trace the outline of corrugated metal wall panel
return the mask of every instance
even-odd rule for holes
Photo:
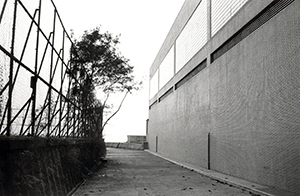
[[[159,70],[159,89],[163,87],[174,75],[174,46],[172,46],[172,47],[161,64]]]
[[[207,41],[207,0],[203,0],[197,8],[190,19],[187,23],[185,27],[180,34],[176,41],[176,72],[178,72],[196,53],[204,46]]]
[[[211,17],[211,23],[212,21],[211,28],[212,36],[216,34],[225,24],[226,22],[230,20],[233,15],[249,0],[212,0],[211,5],[212,3],[211,12],[212,16]]]

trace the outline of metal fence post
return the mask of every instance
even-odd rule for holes
[[[14,7],[13,25],[12,30],[11,50],[10,63],[9,80],[9,85],[8,100],[7,105],[8,103],[7,121],[7,130],[6,135],[9,136],[11,135],[11,125],[12,107],[12,101],[13,83],[13,70],[14,62],[13,57],[14,57],[15,31],[16,25],[17,7],[17,0],[15,0]]]
[[[63,31],[62,49],[61,71],[61,77],[60,96],[60,105],[59,122],[59,133],[61,133],[62,129],[61,129],[62,113],[63,115],[62,106],[62,100],[63,102],[62,98],[64,97],[61,96],[62,94],[63,84],[64,76],[63,72],[64,54],[64,45],[65,31]],[[65,121],[67,124],[67,137],[68,135],[68,124],[69,118],[68,118],[69,116],[67,112],[67,119]],[[67,111],[68,109],[69,104],[67,107]]]
[[[56,15],[56,8],[54,11],[53,25],[53,29],[52,33],[53,33],[52,39],[52,43],[51,58],[50,69],[49,86],[49,91],[48,104],[49,102],[48,109],[48,125],[47,135],[49,138],[50,134],[50,131],[52,123],[51,111],[52,103],[51,104],[52,98],[52,93],[51,88],[52,84],[53,66],[54,47],[55,39],[55,31]]]
[[[35,134],[35,120],[36,114],[35,116],[36,104],[36,92],[37,74],[38,61],[39,49],[39,45],[40,27],[41,9],[41,2],[42,4],[41,0],[39,2],[38,16],[37,31],[36,45],[35,62],[35,66],[34,71],[35,75],[33,76],[31,81],[32,83],[31,88],[32,86],[32,103],[31,120],[31,125],[32,123],[31,131],[31,135],[34,136]]]
[[[87,137],[93,135],[85,130],[92,127],[87,119],[86,111],[82,111],[82,106],[78,105],[79,100],[69,97],[72,82],[79,83],[74,76],[68,75],[70,65],[65,63],[65,52],[68,40],[72,45],[72,41],[62,23],[58,12],[52,0],[54,15],[50,15],[53,20],[52,29],[48,37],[41,28],[43,21],[42,10],[44,9],[43,0],[39,0],[34,4],[35,8],[33,16],[30,10],[23,4],[22,0],[3,0],[2,7],[0,11],[0,22],[6,19],[4,11],[8,4],[11,9],[10,17],[8,25],[9,29],[7,33],[9,33],[9,46],[0,45],[0,49],[8,59],[8,68],[4,86],[0,91],[0,97],[5,91],[7,99],[4,111],[2,112],[3,116],[0,120],[0,135],[4,135],[9,136],[14,135],[25,136],[25,135],[38,137],[47,135],[48,138],[50,135],[62,137]],[[16,78],[24,76],[19,71],[21,68],[29,74],[30,85],[25,89],[29,88],[29,97],[23,97],[27,98],[27,102],[23,105],[23,99],[18,103],[15,95],[20,96],[17,91],[21,85],[22,80]],[[20,34],[23,33],[26,27],[22,25],[18,28],[20,20],[22,24],[22,20],[31,22],[24,43],[19,60],[16,55],[23,38]],[[50,70],[50,77],[45,79],[41,74],[42,66],[47,64],[46,70]],[[41,91],[41,97],[38,97],[38,84],[43,84],[47,86],[45,92]],[[55,33],[62,33],[63,38],[61,44],[55,44],[57,37]],[[33,42],[29,42],[33,28],[36,28],[36,33]],[[57,20],[60,20],[63,31],[61,32],[58,26]],[[59,53],[53,45],[62,46]],[[44,51],[40,51],[44,42],[45,39],[46,44]],[[19,12],[25,13],[26,16],[19,18]],[[60,74],[60,80],[56,86],[54,80],[59,78]],[[27,46],[31,50],[36,50],[32,53],[28,53]],[[55,71],[59,69],[60,62],[61,60],[61,73]],[[40,107],[36,106],[43,100],[45,102]],[[28,62],[27,57],[31,57],[32,62]],[[45,59],[49,60],[49,63],[43,63]],[[68,80],[64,77],[69,76]],[[43,97],[46,92],[46,98]],[[48,50],[48,46],[52,48]],[[17,126],[21,126],[19,130]],[[25,61],[22,60],[25,56]]]

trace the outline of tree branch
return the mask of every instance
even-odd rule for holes
[[[129,89],[125,94],[118,108],[105,122],[102,127],[102,132],[104,129],[104,128],[110,119],[118,113],[126,97],[129,92]]]
[[[109,97],[110,93],[108,93],[106,98],[103,104],[103,106],[104,108]]]

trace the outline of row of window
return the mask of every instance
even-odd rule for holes
[[[157,100],[149,106],[149,109],[151,109],[153,105],[158,104],[156,103],[160,102],[173,92],[173,91],[178,89],[179,88],[185,83],[196,75],[205,68],[207,67],[207,59],[205,59],[200,63],[193,69],[188,73],[180,80],[174,85],[175,88],[173,88],[173,86],[168,90],[162,95],[159,98],[157,102]]]
[[[208,28],[211,28],[211,36],[215,35],[236,12],[249,0],[202,0],[195,10],[194,12],[177,38],[173,46],[172,46],[162,62],[150,80],[150,100],[184,65],[208,42]],[[209,12],[208,11],[209,8],[208,3],[211,3],[211,24],[208,24],[207,16]]]

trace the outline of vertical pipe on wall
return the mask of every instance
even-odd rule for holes
[[[208,40],[208,43],[211,38],[211,9],[212,3],[211,1],[213,0],[207,0],[207,42]],[[208,161],[207,165],[209,171],[210,169],[210,161],[211,161],[210,159],[211,155],[209,154],[211,154],[210,150],[212,149],[210,149],[211,143],[210,145],[211,141],[211,136],[209,131],[208,134],[208,144],[207,149],[208,147],[208,151],[207,154],[208,152],[207,159],[208,157]],[[209,66],[210,62],[210,55],[207,55],[207,66]]]
[[[156,152],[158,152],[158,136],[156,136]]]
[[[149,119],[147,119],[146,122],[146,134],[148,137],[149,125]]]
[[[210,171],[210,154],[211,154],[210,150],[211,136],[209,131],[208,136],[208,168]]]

